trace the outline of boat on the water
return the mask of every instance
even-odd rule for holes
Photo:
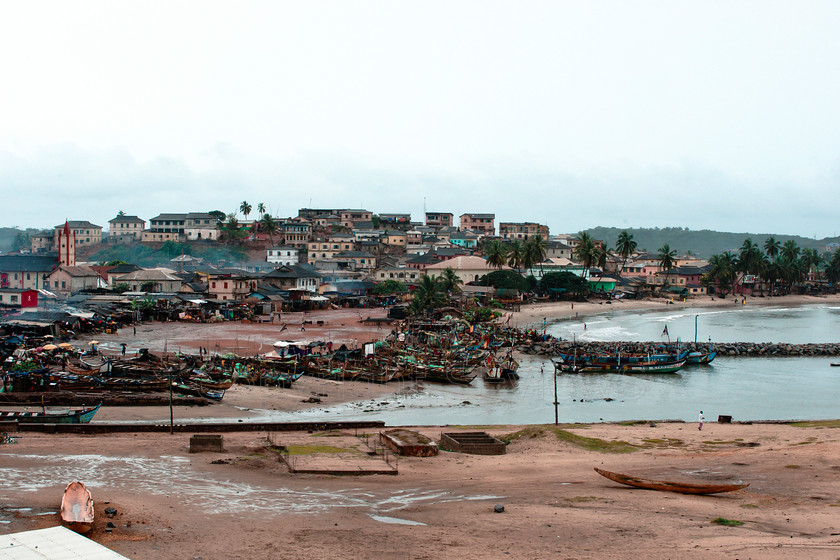
[[[724,484],[716,483],[688,483],[657,480],[631,476],[595,468],[594,470],[602,476],[615,482],[638,488],[673,492],[687,494],[703,495],[735,491],[746,488],[750,483],[728,483]]]
[[[92,497],[90,492],[82,482],[75,481],[67,485],[61,500],[60,512],[62,523],[70,529],[79,533],[86,533],[91,529],[94,519],[94,506]]]
[[[712,362],[716,356],[717,352],[715,351],[709,351],[705,352],[699,351],[689,352],[686,357],[686,364],[708,364]]]
[[[54,411],[0,411],[0,420],[13,421],[21,423],[69,424],[89,423],[102,404],[98,403],[95,407],[83,408],[76,410]]]
[[[623,363],[610,363],[583,361],[579,360],[570,362],[560,359],[552,361],[557,372],[562,373],[610,373],[633,374],[656,373],[675,373],[680,370],[685,363],[685,359],[674,361],[642,361]]]

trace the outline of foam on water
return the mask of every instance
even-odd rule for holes
[[[336,490],[309,488],[298,490],[281,487],[263,487],[193,471],[188,458],[173,456],[162,456],[157,458],[109,457],[98,455],[71,455],[65,456],[19,455],[20,459],[27,460],[31,464],[21,469],[4,469],[4,475],[0,481],[0,496],[6,491],[32,491],[55,486],[57,480],[83,480],[94,493],[101,489],[120,490],[166,496],[176,494],[183,503],[202,508],[209,514],[258,512],[265,515],[283,513],[313,513],[324,512],[337,508],[364,508],[376,513],[394,511],[417,505],[472,500],[498,499],[498,496],[473,496],[432,488],[417,488],[394,491],[375,491],[356,488]]]

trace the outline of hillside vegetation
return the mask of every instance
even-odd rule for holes
[[[793,235],[720,232],[709,230],[690,230],[686,228],[617,228],[600,226],[585,230],[594,239],[604,241],[610,248],[614,248],[619,234],[625,230],[632,235],[637,244],[638,250],[654,253],[666,243],[680,255],[688,253],[703,258],[729,251],[736,254],[746,238],[750,238],[757,246],[762,247],[766,238],[771,237],[782,243],[792,239],[803,249],[816,249],[820,252],[829,242],[837,242],[839,238],[827,238],[819,240]]]

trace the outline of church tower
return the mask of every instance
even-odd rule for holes
[[[68,220],[66,221],[64,227],[58,231],[58,236],[57,243],[59,254],[59,259],[60,265],[67,266],[76,266],[76,258],[75,254],[76,246],[75,232],[70,229]]]

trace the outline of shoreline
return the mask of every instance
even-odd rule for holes
[[[840,304],[840,294],[819,295],[821,296],[797,295],[766,297],[748,296],[745,304],[735,302],[734,298],[722,299],[718,297],[707,296],[693,297],[684,301],[669,302],[672,300],[657,298],[649,298],[638,300],[623,299],[604,301],[573,302],[567,301],[540,303],[520,307],[520,311],[505,312],[505,316],[510,316],[510,325],[516,328],[525,329],[542,327],[544,317],[548,324],[564,319],[580,318],[593,315],[629,311],[646,311],[691,309],[696,307],[738,309],[757,306],[795,306],[825,304]],[[501,320],[508,320],[504,316]]]

